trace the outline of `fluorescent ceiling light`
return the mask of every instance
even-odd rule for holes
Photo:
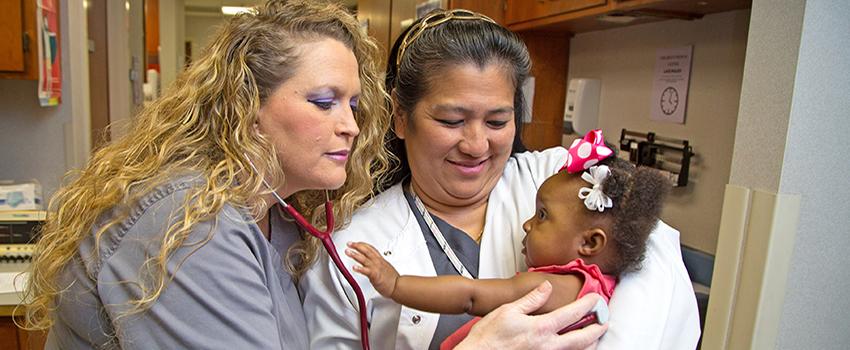
[[[252,12],[254,11],[253,7],[249,7],[229,6],[222,6],[221,9],[222,13],[226,15],[235,15],[241,13]]]

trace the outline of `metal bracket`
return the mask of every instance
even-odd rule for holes
[[[689,145],[689,141],[659,136],[653,132],[643,133],[622,129],[620,140],[620,149],[629,152],[629,160],[636,165],[653,167],[667,173],[675,187],[685,187],[688,183],[690,160],[694,155],[692,146]]]

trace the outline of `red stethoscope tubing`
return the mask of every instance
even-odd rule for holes
[[[368,325],[366,310],[365,298],[359,285],[354,279],[350,272],[346,269],[339,256],[331,237],[333,230],[334,224],[333,205],[331,201],[327,201],[324,206],[327,224],[325,231],[320,231],[312,225],[294,208],[289,205],[284,205],[283,209],[292,216],[298,225],[312,235],[320,240],[337,268],[343,275],[346,280],[353,289],[357,298],[359,309],[361,340],[363,350],[369,350]]]
[[[333,205],[329,198],[324,205],[327,225],[325,231],[320,231],[311,224],[293,207],[288,205],[275,191],[271,191],[273,195],[283,207],[283,210],[290,214],[300,227],[313,236],[319,239],[331,258],[337,268],[343,275],[346,280],[353,289],[358,300],[362,350],[370,350],[368,334],[368,322],[366,314],[366,309],[365,298],[359,285],[354,279],[350,272],[346,269],[339,256],[331,237],[333,232],[334,224]],[[255,173],[260,173],[247,154],[243,154],[251,167]],[[264,186],[271,190],[273,189],[263,177],[262,182]]]

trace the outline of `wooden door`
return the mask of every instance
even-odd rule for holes
[[[384,68],[388,52],[392,44],[390,40],[390,18],[392,5],[391,0],[358,0],[357,18],[360,23],[368,26],[367,33],[377,41],[382,51],[381,55],[382,61],[379,66]]]
[[[108,46],[107,35],[108,28],[107,21],[106,0],[88,0],[87,14],[88,36],[90,45],[89,50],[89,78],[91,121],[91,143],[93,150],[98,148],[111,138],[107,128],[110,122],[109,109],[109,90],[108,86],[109,78],[108,72],[109,68],[107,50]]]

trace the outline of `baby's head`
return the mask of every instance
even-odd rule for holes
[[[564,170],[547,179],[540,188],[537,195],[535,216],[524,223],[523,227],[527,234],[524,242],[527,266],[532,267],[566,264],[581,257],[587,264],[597,264],[605,274],[615,275],[639,269],[643,256],[648,236],[655,226],[659,217],[664,197],[670,186],[669,181],[656,170],[645,167],[636,167],[627,161],[611,156],[587,170],[571,174]],[[592,192],[593,184],[582,177],[591,178],[594,173],[600,178],[607,167],[608,173],[598,188],[604,196]],[[581,192],[586,197],[601,197],[602,211],[598,211],[598,205],[586,204],[586,200],[579,197]],[[610,208],[604,198],[610,198]]]

